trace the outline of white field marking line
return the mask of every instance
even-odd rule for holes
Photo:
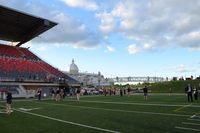
[[[191,119],[196,117],[199,118],[200,118],[200,116],[196,116],[199,114],[200,114],[200,112],[198,113],[196,113],[190,117]]]
[[[69,124],[83,127],[92,129],[106,132],[115,133],[119,133],[121,132],[105,129],[101,128],[87,125],[82,124],[69,121],[67,121],[51,117],[47,116],[34,113],[24,111],[16,109],[13,109],[19,112],[31,115],[36,116],[43,118],[44,118],[56,121]]]
[[[200,129],[189,128],[176,126],[175,128],[178,129],[187,130],[194,131],[198,131],[199,133]]]
[[[197,115],[193,115],[189,118],[193,118]]]
[[[19,110],[26,111],[30,111],[40,109],[42,108],[28,108],[30,109],[24,108],[19,108]]]
[[[192,115],[185,115],[177,114],[163,113],[150,112],[138,111],[133,111],[123,110],[113,109],[99,108],[94,107],[82,106],[77,106],[71,105],[59,104],[49,103],[39,102],[37,103],[46,104],[58,106],[65,106],[79,108],[86,109],[101,110],[108,111],[117,112],[130,113],[145,114],[158,115],[169,116],[184,117],[189,117]]]
[[[78,101],[80,102],[86,102],[97,103],[101,103],[116,104],[123,104],[127,105],[125,104],[130,105],[145,105],[149,106],[147,105],[152,106],[164,106],[171,107],[169,106],[174,107],[178,107],[187,106],[185,105],[175,105],[171,104],[173,105],[169,104],[158,104],[144,103],[133,103],[119,102],[111,102],[97,101],[93,101],[83,100]],[[192,105],[189,107],[195,107],[200,108],[200,105]],[[67,100],[70,101],[76,101],[78,100]]]
[[[3,110],[3,112],[1,111],[2,109],[0,109],[0,113],[7,113],[6,112],[6,110],[4,110],[5,108],[5,107],[0,105],[0,107],[4,108]],[[14,112],[12,109],[10,111],[11,113]]]
[[[95,97],[104,97],[104,95],[93,95],[89,96],[85,95],[87,96],[81,96],[82,98]],[[77,97],[75,96],[66,96],[66,98],[72,98],[72,99]]]
[[[3,114],[7,114],[7,112],[5,111],[1,111],[0,109],[0,114],[3,113]],[[14,110],[9,111],[12,113],[13,111]]]
[[[195,121],[200,121],[200,119],[188,119],[186,120]]]
[[[185,108],[192,106],[192,104],[187,104],[189,105],[185,105],[181,107],[174,110],[172,111],[177,112]]]
[[[194,123],[186,122],[182,122],[182,124],[193,125],[200,125],[199,123]]]

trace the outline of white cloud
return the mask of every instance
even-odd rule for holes
[[[193,66],[185,64],[179,64],[179,65],[172,67],[171,70],[178,73],[182,73],[195,72],[196,70],[195,66]]]
[[[50,31],[45,33],[39,38],[34,39],[35,42],[40,43],[46,43],[53,44],[51,43],[58,45],[58,44],[64,46],[62,45],[70,46],[76,48],[93,49],[99,47],[100,40],[101,36],[94,32],[91,32],[87,26],[86,28],[86,25],[82,23],[78,20],[62,12],[57,11],[55,12],[51,12],[52,19],[57,21],[59,24]]]
[[[67,5],[71,7],[77,7],[82,8],[88,10],[93,10],[91,11],[96,10],[98,9],[98,6],[94,1],[90,0],[60,0],[62,1]]]
[[[112,14],[105,12],[101,13],[99,13],[95,15],[95,16],[101,20],[101,25],[99,26],[101,33],[102,31],[105,35],[111,32],[113,32],[114,27],[115,23],[114,25],[114,19],[112,15]]]
[[[129,54],[135,54],[140,52],[140,48],[138,47],[134,44],[128,46],[128,50]]]
[[[125,6],[124,3],[120,2],[119,1],[110,12],[106,11],[100,12],[101,13],[96,13],[96,16],[99,20],[100,18],[101,23],[99,27],[102,32],[105,36],[110,33],[113,32],[117,31],[130,30],[134,27],[136,22],[135,21],[135,16],[133,8],[133,4],[129,5],[127,2]]]
[[[200,31],[192,31],[194,32],[190,32],[186,34],[180,35],[182,36],[177,37],[177,43],[180,43],[180,46],[187,48],[191,51],[199,51],[200,47]]]
[[[105,47],[107,48],[106,52],[115,52],[117,50],[115,48],[108,45],[108,46]]]
[[[185,66],[187,65],[181,64],[178,66],[176,66],[176,71],[179,72],[187,72],[188,70],[189,69]]]
[[[194,52],[200,52],[200,47],[195,47],[193,48],[189,48],[189,51]]]
[[[146,50],[151,49],[153,48],[149,43],[145,43],[144,45],[144,49],[148,49]]]
[[[39,51],[47,51],[49,49],[48,46],[42,46],[36,49]]]

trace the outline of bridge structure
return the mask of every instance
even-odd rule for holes
[[[152,77],[146,76],[148,77],[123,77],[109,78],[109,79],[115,83],[118,82],[145,82],[150,83],[161,82],[166,81],[166,79],[162,77]]]

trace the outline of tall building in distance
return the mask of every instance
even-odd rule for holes
[[[74,62],[74,59],[72,59],[72,63],[70,65],[69,74],[72,75],[77,75],[79,72],[79,70],[77,66]]]
[[[73,58],[68,71],[64,71],[64,73],[65,73],[73,78],[77,80],[81,83],[82,83],[83,86],[91,86],[96,87],[109,86],[113,84],[113,82],[109,80],[102,75],[100,71],[96,72],[98,73],[81,72],[80,72],[78,67],[75,63],[75,61]]]

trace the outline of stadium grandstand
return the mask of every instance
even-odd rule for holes
[[[27,48],[19,47],[23,44],[38,36],[44,32],[48,30],[57,25],[58,24],[49,20],[38,17],[9,8],[0,5],[0,14],[1,12],[0,21],[0,40],[3,42],[15,42],[17,45],[13,46],[6,44],[0,44],[0,93],[2,94],[6,91],[11,91],[14,97],[34,97],[36,89],[41,88],[48,94],[52,88],[63,88],[71,86],[72,87],[78,87],[80,86],[79,82],[74,79],[68,75],[65,74],[41,59],[33,53]]]

